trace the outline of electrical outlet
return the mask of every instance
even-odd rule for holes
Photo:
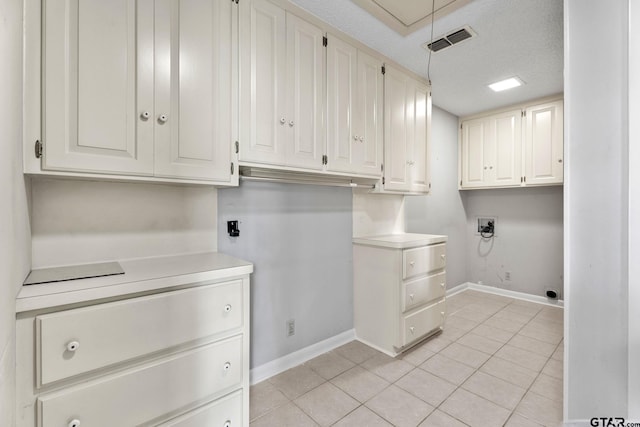
[[[295,335],[295,320],[293,319],[287,321],[287,336],[291,336]]]
[[[505,271],[505,281],[511,281],[511,272],[507,271],[506,273]]]

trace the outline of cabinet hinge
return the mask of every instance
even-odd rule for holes
[[[386,67],[384,65],[381,67],[381,71],[384,76],[386,72]]]
[[[235,174],[234,173],[234,164],[235,163],[231,162],[230,167],[231,175]]]
[[[461,123],[460,125],[460,129],[462,130],[463,129],[463,125]]]
[[[385,165],[381,164],[381,172],[384,172],[384,166]]]
[[[235,5],[239,4],[239,0],[231,0],[231,2],[237,4]]]
[[[384,186],[385,182],[385,177],[382,177],[382,183]]]
[[[325,36],[323,36],[323,45],[325,48],[328,44],[328,38]]]
[[[37,158],[41,158],[43,154],[43,144],[40,140],[36,140],[34,149],[35,151],[35,157]]]
[[[521,177],[521,183],[523,183],[523,177]]]
[[[323,155],[322,158],[322,163],[323,165],[327,165],[328,163],[328,157],[327,155]]]
[[[526,175],[524,178],[524,183],[526,183]]]
[[[239,141],[235,141],[235,153],[238,154],[239,152]]]
[[[432,185],[430,182],[428,188],[431,189]]]
[[[461,179],[460,184],[461,188],[462,187],[463,183]]]

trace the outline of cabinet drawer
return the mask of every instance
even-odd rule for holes
[[[159,427],[201,427],[205,426],[218,427],[240,427],[243,425],[242,412],[242,389],[232,394],[224,397],[180,417],[163,424]]]
[[[445,295],[446,279],[446,272],[442,272],[437,274],[411,281],[403,284],[403,304],[402,311],[406,311],[426,303],[432,300],[440,299]]]
[[[446,264],[446,244],[439,244],[435,245],[403,250],[403,277],[404,279],[444,268]]]
[[[424,336],[435,329],[443,325],[445,310],[445,299],[439,302],[424,308],[410,315],[403,317],[402,328],[402,347]]]
[[[241,327],[243,322],[243,290],[241,280],[226,283],[194,288],[60,312],[36,317],[39,380],[42,385],[140,356],[151,353],[215,334]]]
[[[242,334],[229,339],[214,343],[109,377],[39,397],[38,404],[41,427],[52,427],[67,426],[73,420],[78,420],[82,426],[103,427],[139,425],[213,396],[217,393],[235,386],[241,387],[243,369]]]

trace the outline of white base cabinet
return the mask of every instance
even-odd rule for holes
[[[446,236],[415,234],[407,234],[354,238],[354,325],[357,339],[389,355],[395,356],[442,329],[445,317],[446,268]]]
[[[198,275],[208,276],[201,268],[217,267],[208,278],[194,281],[193,272],[166,277],[161,274],[146,278],[170,287],[137,293],[121,295],[67,304],[58,300],[55,305],[41,304],[36,310],[19,311],[17,317],[17,427],[166,425],[171,426],[248,426],[249,356],[249,274],[253,268],[249,263],[229,265],[228,271],[212,256],[194,272]],[[107,287],[128,287],[131,292],[148,285],[136,281]],[[57,284],[33,285],[46,292],[46,286],[52,286],[52,295],[38,295],[40,299],[55,298]],[[81,286],[92,280],[97,284],[119,279],[99,278],[75,281]],[[107,291],[100,286],[80,291],[89,295]],[[171,257],[165,257],[168,265],[172,263]]]

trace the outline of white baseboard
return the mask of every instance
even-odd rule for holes
[[[351,329],[342,333],[284,356],[254,368],[250,372],[250,382],[252,385],[258,383],[289,369],[299,365],[326,352],[330,351],[355,339],[355,330]]]
[[[481,285],[471,282],[467,282],[446,291],[446,296],[449,297],[468,289],[512,298],[556,307],[564,307],[564,300],[553,300],[542,296],[534,295],[485,285]]]

